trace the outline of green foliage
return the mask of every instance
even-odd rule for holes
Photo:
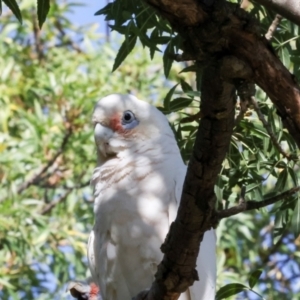
[[[193,64],[174,64],[174,56],[182,51],[182,38],[171,30],[171,26],[143,1],[116,0],[99,10],[95,15],[104,15],[111,29],[124,37],[118,51],[114,52],[111,46],[97,42],[100,38],[92,28],[74,28],[65,15],[72,7],[72,3],[52,1],[50,11],[48,1],[38,0],[38,23],[41,28],[47,15],[48,21],[39,35],[36,23],[32,39],[32,18],[36,13],[32,2],[26,1],[21,2],[22,16],[16,1],[2,0],[24,25],[18,26],[11,15],[2,17],[0,27],[1,54],[0,65],[0,179],[1,183],[0,220],[0,299],[37,299],[62,298],[60,288],[70,279],[87,277],[85,254],[87,235],[93,223],[92,215],[91,190],[88,185],[95,162],[95,157],[91,127],[89,120],[95,101],[103,95],[113,92],[132,92],[141,98],[152,100],[169,117],[184,160],[189,161],[197,130],[199,117],[195,118],[201,101],[199,86],[201,79],[201,70]],[[270,207],[232,217],[221,221],[218,227],[218,299],[236,299],[236,293],[245,298],[262,297],[269,299],[299,299],[300,294],[296,287],[299,282],[299,247],[300,215],[299,194],[295,194]],[[299,184],[299,152],[292,138],[284,128],[274,106],[262,91],[258,89],[256,96],[260,110],[269,124],[276,139],[286,155],[274,144],[267,130],[257,117],[254,107],[249,106],[244,118],[235,127],[229,151],[215,187],[219,210],[238,204],[242,188],[246,186],[246,200],[258,201],[275,196]],[[287,68],[300,78],[300,41],[299,28],[286,20],[282,20],[272,41],[273,47]],[[274,17],[272,13],[258,5],[250,5],[247,10],[261,22],[261,32],[266,32]],[[85,38],[80,44],[65,32],[75,33]],[[45,283],[50,281],[53,286],[50,290]],[[237,116],[241,108],[237,103]],[[147,56],[153,60],[150,65]]]
[[[4,3],[7,5],[14,14],[19,21],[21,24],[22,22],[22,16],[18,5],[16,1],[17,0],[3,0]],[[0,2],[1,2],[3,1],[2,0],[0,0]],[[2,13],[2,9],[1,9],[1,13]],[[2,2],[1,5],[2,8]]]
[[[49,12],[50,6],[50,0],[37,0],[37,15],[39,26],[41,29],[43,24],[44,23]],[[21,24],[22,24],[22,16],[18,3],[14,0],[0,0],[0,16],[2,12],[2,1],[6,4]]]
[[[65,13],[71,9],[72,5],[65,3],[56,3],[52,8],[48,21],[39,35],[32,36],[32,16],[35,12],[33,6],[29,6],[23,14],[23,26],[13,22],[14,18],[10,13],[0,19],[0,91],[0,263],[0,296],[1,300],[12,299],[64,299],[64,284],[73,279],[83,279],[87,277],[86,248],[89,233],[93,224],[92,188],[88,185],[96,162],[96,156],[90,120],[94,105],[98,99],[112,92],[135,93],[139,98],[152,100],[161,98],[167,90],[164,86],[163,69],[149,65],[145,51],[137,48],[132,51],[130,64],[125,63],[112,74],[113,59],[116,55],[109,45],[103,43],[94,26],[78,28],[74,27],[66,17]],[[159,92],[154,88],[159,86]]]
[[[42,26],[45,21],[50,8],[50,0],[38,0],[37,3],[37,14],[39,23],[39,27],[42,28]]]
[[[251,273],[249,278],[248,280],[249,286],[243,285],[245,284],[235,283],[231,283],[226,285],[219,289],[216,295],[216,300],[226,299],[231,296],[238,294],[244,291],[250,291],[258,296],[259,298],[264,299],[263,297],[253,290],[253,288],[257,282],[262,272],[261,268]]]

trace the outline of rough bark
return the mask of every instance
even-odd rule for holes
[[[215,202],[214,185],[229,146],[234,124],[235,92],[235,88],[232,83],[224,81],[222,77],[222,65],[219,61],[211,64],[205,68],[202,79],[202,93],[201,110],[203,114],[199,127],[192,156],[189,164],[186,178],[184,183],[182,196],[177,218],[172,224],[168,235],[160,250],[165,254],[163,260],[159,266],[155,281],[149,292],[144,292],[135,299],[156,299],[173,300],[178,299],[180,293],[185,291],[198,277],[195,268],[200,245],[205,231],[211,228],[214,211]]]
[[[185,40],[185,49],[187,56],[192,57],[196,60],[209,60],[225,53],[233,55],[245,63],[249,65],[253,72],[251,77],[244,79],[251,80],[261,87],[267,94],[277,108],[285,126],[293,137],[300,148],[300,88],[294,77],[285,67],[276,55],[269,43],[260,31],[258,24],[245,12],[236,5],[220,0],[204,0],[200,1],[192,0],[185,0],[182,6],[180,1],[168,0],[144,0],[150,5],[156,8],[158,12],[167,18],[175,30],[177,30]],[[209,3],[209,6],[200,3]]]
[[[281,15],[287,19],[300,26],[300,1],[298,0],[253,0],[256,2]]]

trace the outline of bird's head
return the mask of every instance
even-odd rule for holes
[[[116,156],[121,151],[130,149],[133,151],[138,151],[139,147],[146,143],[152,147],[158,139],[164,136],[168,136],[173,138],[173,134],[167,120],[163,114],[153,106],[131,95],[113,94],[101,99],[96,105],[93,114],[92,119],[94,126],[94,135],[98,153],[104,160],[112,156]]]

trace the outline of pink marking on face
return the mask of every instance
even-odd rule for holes
[[[120,132],[121,131],[123,131],[123,128],[121,122],[121,118],[119,114],[114,114],[110,119],[109,125],[112,130]]]

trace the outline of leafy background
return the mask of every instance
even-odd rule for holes
[[[182,39],[172,31],[170,26],[141,1],[117,0],[96,13],[105,16],[112,31],[109,36],[99,32],[95,24],[76,26],[69,20],[72,10],[80,11],[79,3],[67,1],[53,1],[42,31],[39,30],[46,12],[40,10],[38,20],[35,1],[25,0],[19,3],[22,25],[17,20],[11,11],[3,7],[0,23],[0,154],[0,299],[68,299],[65,288],[67,282],[73,279],[85,279],[88,275],[86,257],[86,241],[93,222],[93,199],[89,182],[96,160],[90,119],[94,104],[99,98],[112,92],[131,93],[159,107],[169,118],[185,161],[189,159],[198,124],[190,119],[197,111],[201,97],[199,90],[200,72],[190,63],[174,63],[173,56],[181,51]],[[299,262],[299,223],[300,213],[299,200],[296,194],[270,207],[256,211],[237,215],[221,221],[218,227],[218,299],[300,299]],[[298,185],[299,167],[297,147],[282,125],[274,107],[263,91],[258,89],[256,95],[257,102],[274,135],[288,157],[282,154],[272,141],[268,132],[259,119],[253,106],[249,105],[245,116],[235,127],[231,145],[215,188],[219,209],[230,207],[238,201],[242,187],[246,187],[246,199],[259,201]],[[283,19],[272,41],[274,48],[287,67],[300,79],[300,54],[299,27]],[[261,7],[249,5],[248,11],[261,21],[261,32],[266,32],[275,15]],[[242,107],[237,102],[237,116]],[[2,1],[8,5],[14,1]],[[20,15],[14,11],[20,21]]]

